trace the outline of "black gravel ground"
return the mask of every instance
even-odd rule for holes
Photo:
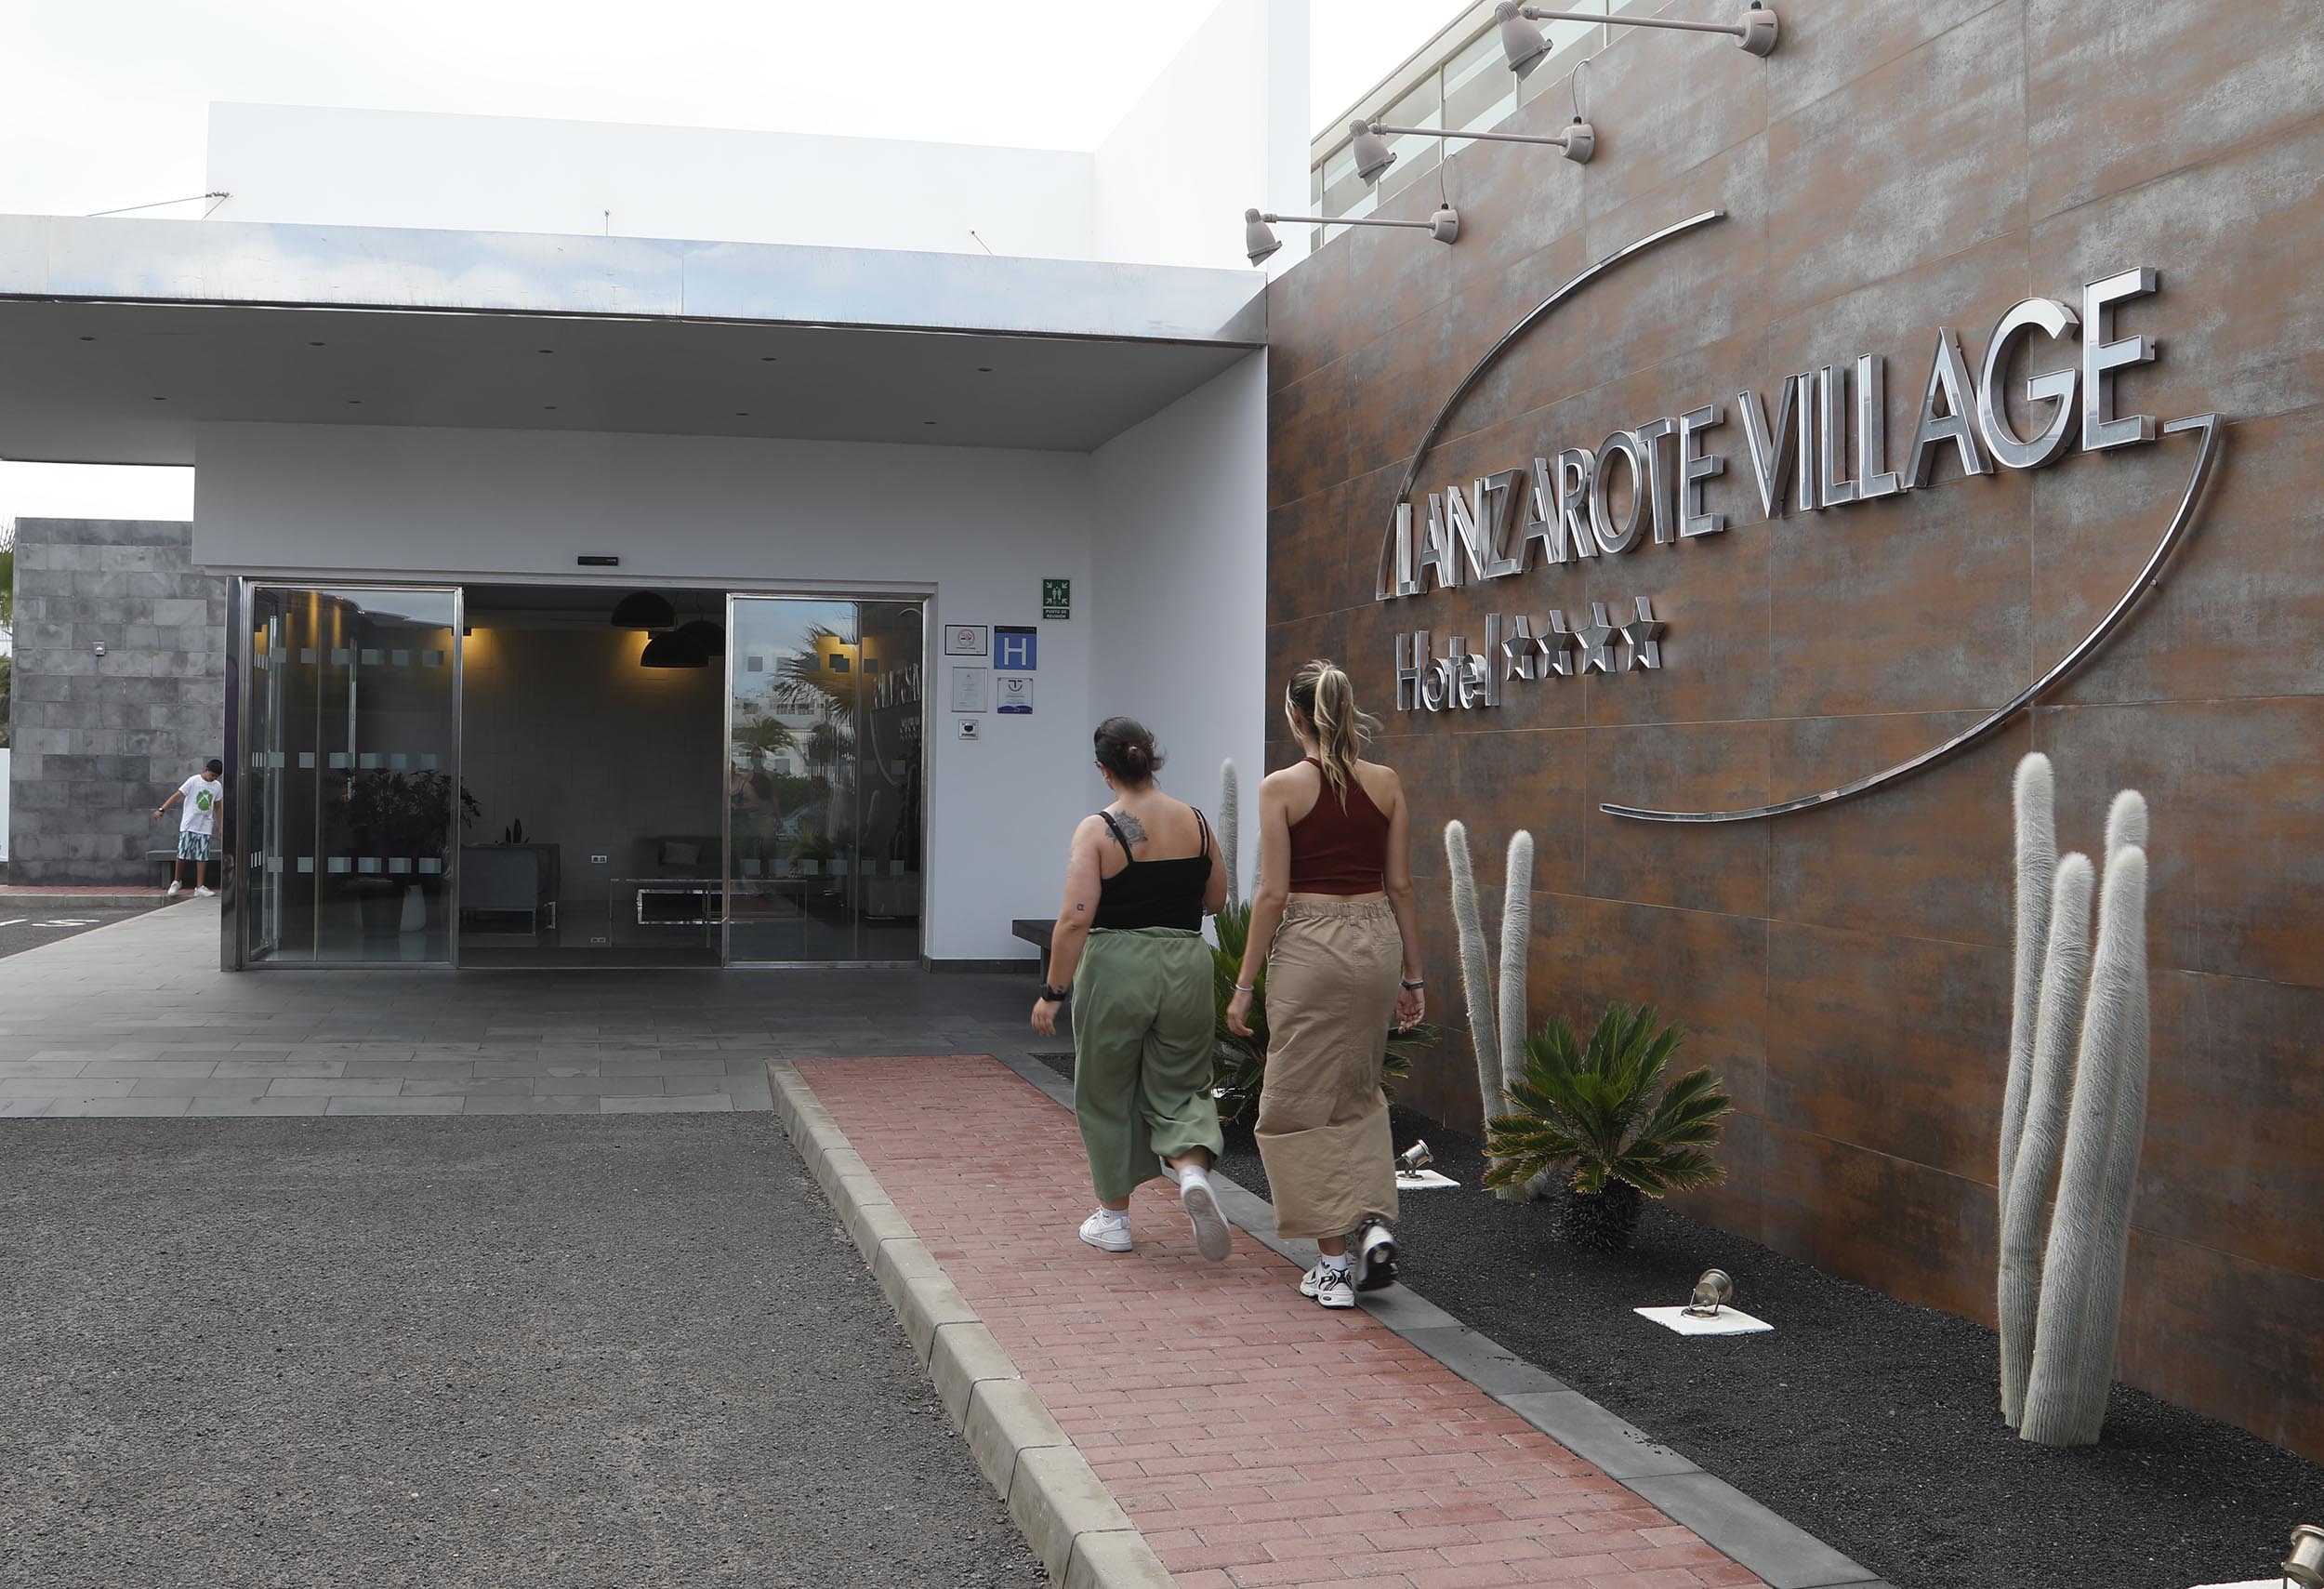
[[[1421,1295],[1905,1589],[2170,1589],[2267,1577],[2281,1559],[2293,1524],[2324,1518],[2324,1470],[2245,1433],[2117,1384],[2099,1447],[2061,1451],[2020,1442],[1998,1417],[1998,1342],[1990,1330],[1857,1286],[1649,1202],[1632,1252],[1610,1257],[1578,1253],[1555,1241],[1548,1207],[1507,1204],[1478,1188],[1483,1167],[1479,1143],[1399,1107],[1393,1129],[1399,1148],[1423,1137],[1458,1188],[1405,1195],[1398,1229],[1401,1278]],[[1633,1306],[1683,1304],[1697,1275],[1716,1265],[1735,1276],[1738,1306],[1777,1326],[1772,1334],[1688,1340],[1635,1317]],[[1248,1126],[1228,1128],[1224,1173],[1263,1197],[1267,1182]],[[1070,1054],[1048,1062],[1069,1075]]]
[[[770,1114],[591,1118],[11,1121],[0,1127],[0,1584],[73,1589],[690,1586],[1029,1588],[1048,1582],[949,1427],[885,1304]]]

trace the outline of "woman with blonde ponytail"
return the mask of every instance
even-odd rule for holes
[[[1245,1036],[1258,972],[1265,966],[1270,1039],[1256,1132],[1282,1237],[1314,1238],[1321,1261],[1301,1278],[1301,1291],[1329,1309],[1353,1307],[1355,1291],[1382,1287],[1394,1279],[1394,1244],[1384,1224],[1397,1214],[1393,1146],[1381,1081],[1390,1026],[1407,1030],[1424,1015],[1422,960],[1408,854],[1409,813],[1398,776],[1390,767],[1363,760],[1364,744],[1377,724],[1358,708],[1348,675],[1328,659],[1301,666],[1286,690],[1285,716],[1304,754],[1301,763],[1268,775],[1261,788],[1261,864],[1243,964],[1228,1015],[1230,1028]]]

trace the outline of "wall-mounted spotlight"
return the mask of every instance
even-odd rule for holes
[[[1567,158],[1578,164],[1588,164],[1594,152],[1594,126],[1577,116],[1565,131],[1557,135],[1529,135],[1391,126],[1359,119],[1349,124],[1356,174],[1367,184],[1375,183],[1398,158],[1385,141],[1386,136],[1413,136],[1558,146]]]
[[[1741,21],[1731,24],[1707,23],[1655,17],[1613,16],[1554,10],[1501,0],[1494,13],[1508,64],[1520,78],[1529,75],[1550,54],[1550,44],[1533,21],[1562,20],[1725,34],[1736,38],[1745,50],[1762,58],[1772,54],[1779,37],[1776,13],[1754,0]]]
[[[1449,205],[1443,205],[1426,221],[1343,217],[1338,218],[1287,216],[1254,208],[1246,210],[1246,253],[1251,263],[1257,266],[1280,248],[1280,242],[1272,230],[1273,223],[1291,223],[1337,226],[1368,226],[1428,231],[1436,241],[1448,245],[1457,242],[1459,226],[1459,213]]]

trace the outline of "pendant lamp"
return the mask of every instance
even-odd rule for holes
[[[640,655],[640,665],[646,668],[660,669],[697,669],[707,667],[708,654],[697,641],[680,629],[653,634]]]
[[[676,613],[670,602],[661,595],[647,590],[626,595],[615,607],[609,620],[614,628],[634,629],[662,629],[670,628],[676,621]]]

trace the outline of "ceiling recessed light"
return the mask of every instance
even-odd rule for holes
[[[555,351],[550,348],[542,348],[536,351],[542,355],[553,354]]]
[[[153,402],[162,403],[168,401],[167,397],[156,395],[152,399]]]
[[[734,417],[749,417],[749,411],[734,411]]]
[[[934,419],[931,418],[923,421],[924,426],[934,426],[938,422]]]
[[[363,400],[355,399],[347,400],[349,405],[362,405]]]
[[[993,366],[977,366],[978,373],[993,373]]]
[[[321,340],[311,340],[307,344],[310,347],[319,348],[325,346],[324,342]]]
[[[558,405],[554,404],[545,404],[544,411],[553,412],[557,411]]]
[[[82,335],[78,339],[83,342],[95,342],[98,338],[93,335]]]
[[[762,355],[759,362],[778,362],[778,357],[775,355]]]

